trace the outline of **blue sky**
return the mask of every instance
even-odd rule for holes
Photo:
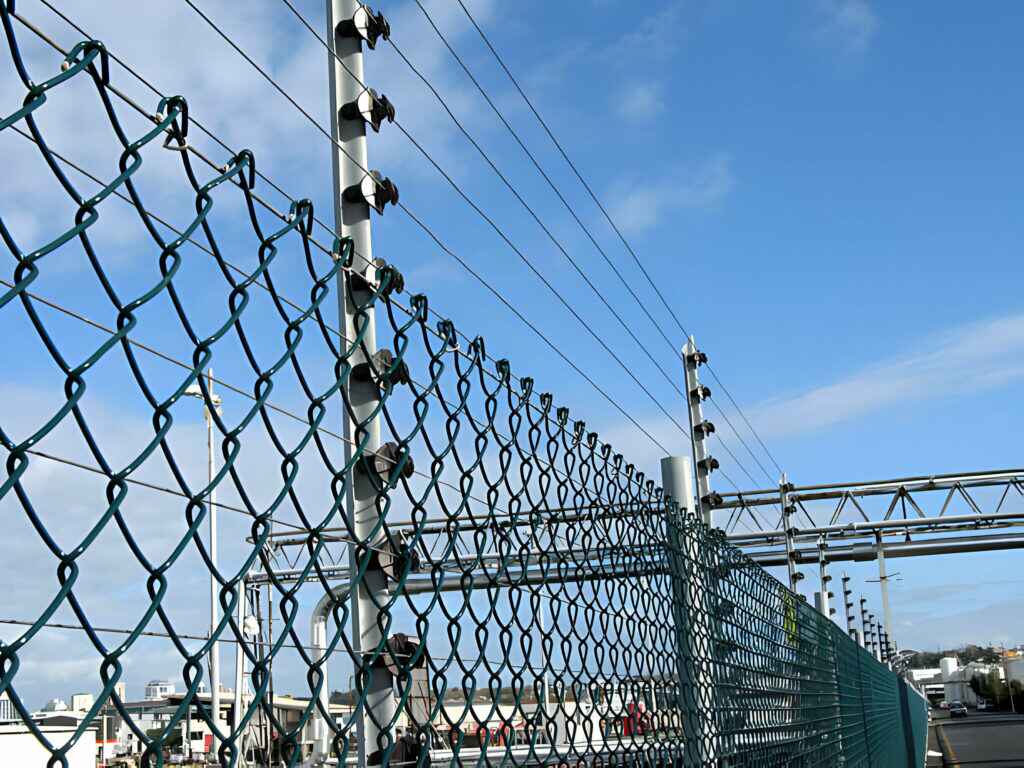
[[[791,3],[657,2],[630,9],[606,0],[560,3],[475,1],[468,4],[606,207],[792,480],[798,484],[1020,466],[1016,437],[1024,426],[1019,402],[1024,341],[1020,256],[1024,110],[1016,97],[1024,60],[1017,35],[1024,10],[1011,2],[974,9],[950,1],[909,8],[857,0],[803,0]],[[187,95],[193,114],[237,147],[252,147],[262,170],[295,195],[313,198],[321,218],[330,219],[329,144],[185,5],[68,2],[61,7],[162,89]],[[398,183],[407,204],[671,451],[686,452],[686,439],[392,126],[370,141],[370,161]],[[393,208],[375,224],[375,253],[401,267],[412,290],[427,292],[433,306],[469,335],[484,335],[493,358],[504,357],[655,477],[660,452],[402,214]],[[386,44],[366,57],[366,80],[396,103],[400,120],[545,274],[676,418],[685,421],[684,404]],[[682,377],[669,349],[449,56],[414,4],[382,2],[395,41],[438,88],[461,120],[670,373]],[[899,561],[905,580],[894,587],[894,611],[904,614],[901,646],[1024,640],[1019,586],[1004,577],[1021,566],[1019,553]],[[439,25],[674,342],[683,342],[672,320],[453,2],[428,3]],[[233,3],[197,2],[322,123],[327,121],[325,53],[281,3],[264,0],[239,12]],[[116,156],[87,89],[69,89],[40,120],[54,144],[91,168],[107,168]],[[25,140],[6,135],[0,149],[16,168],[0,196],[4,219],[25,242],[43,236],[60,204],[36,182],[41,165],[24,153]],[[17,375],[3,381],[7,402],[46,401],[59,385],[33,337],[15,332],[7,349],[21,360]],[[83,284],[84,265],[69,255],[48,273],[43,293],[102,314],[102,298]],[[140,399],[119,399],[118,370],[96,371],[108,395],[96,404],[113,429],[149,420]],[[139,241],[114,216],[99,238],[127,285],[143,279],[133,259]],[[165,208],[182,215],[192,201],[161,183],[174,156],[152,162],[151,195]],[[36,1],[22,0],[18,9],[68,46],[80,38]],[[4,115],[17,107],[23,95],[5,63],[0,98]],[[768,479],[726,430],[721,431],[760,488]],[[45,72],[57,61],[43,47],[26,44],[30,63]],[[115,68],[115,80],[152,108],[156,100]],[[740,486],[750,487],[745,471],[719,452],[725,470]],[[297,3],[318,30],[323,24],[321,2]],[[84,664],[40,688],[82,680]],[[193,276],[197,312],[203,312],[203,277]],[[765,467],[775,469],[747,433],[743,434]],[[858,579],[871,578],[873,565],[848,569]],[[229,244],[243,242],[225,218]],[[877,607],[876,585],[862,586]],[[21,613],[33,597],[19,594]]]

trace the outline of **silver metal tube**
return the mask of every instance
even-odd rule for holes
[[[694,337],[690,336],[683,350],[683,365],[685,377],[685,390],[688,406],[688,414],[694,465],[691,470],[695,472],[697,491],[697,507],[704,523],[711,527],[713,520],[712,507],[708,500],[711,492],[710,475],[712,470],[707,462],[710,458],[707,448],[707,440],[702,428],[699,432],[696,428],[704,423],[702,407],[701,387],[698,370],[700,366],[698,356],[699,352]]]
[[[239,757],[238,764],[239,768],[244,768],[247,764],[245,756],[245,741],[240,723],[242,718],[244,673],[245,654],[243,645],[246,613],[246,582],[243,576],[237,587],[239,596],[236,613],[236,621],[240,635],[235,651],[235,685],[233,707],[233,726],[236,742],[239,746]]]
[[[876,531],[885,531],[894,530],[901,532],[905,529],[930,528],[940,526],[953,526],[961,524],[975,525],[1016,521],[1024,522],[1024,509],[1019,511],[985,514],[957,515],[871,521],[860,521],[816,527],[796,528],[793,535],[797,538],[808,536],[833,535],[871,535]],[[785,536],[785,531],[781,529],[775,530],[727,534],[727,540],[741,546],[748,543],[759,541],[766,541],[770,543]]]
[[[1011,550],[1024,548],[1024,534],[990,534],[988,535],[961,537],[905,543],[892,543],[885,545],[886,558],[910,557],[926,555]],[[829,561],[836,562],[842,561],[869,562],[877,558],[877,550],[874,544],[830,547],[826,550]],[[789,558],[785,551],[767,551],[751,551],[745,552],[753,561],[762,566],[784,566]],[[797,563],[814,563],[819,555],[816,549],[796,549],[793,554]]]
[[[718,744],[716,723],[714,719],[716,690],[714,683],[714,672],[711,662],[711,647],[714,642],[708,588],[700,563],[699,542],[684,529],[679,535],[683,539],[674,543],[683,551],[684,561],[678,566],[687,570],[685,588],[680,583],[682,574],[672,573],[674,593],[676,631],[679,658],[678,669],[681,701],[688,703],[686,691],[693,693],[692,706],[685,706],[684,724],[685,742],[685,764],[704,765],[715,760]],[[699,501],[694,499],[692,480],[693,474],[688,457],[663,457],[661,464],[663,492],[680,505],[680,525],[683,512],[692,516],[702,508]],[[704,648],[697,645],[703,638]]]
[[[362,119],[342,119],[339,111],[343,105],[357,100],[364,88],[362,39],[337,33],[339,23],[353,18],[362,5],[358,0],[326,0],[331,130],[336,144],[331,154],[332,159],[335,224],[337,233],[352,239],[356,253],[354,266],[364,273],[369,283],[375,283],[369,204],[345,198],[344,189],[361,184],[369,165],[367,156],[366,125]],[[383,643],[378,616],[390,600],[386,578],[379,567],[369,567],[351,595],[352,648],[358,663]],[[358,767],[365,768],[371,753],[388,747],[392,736],[379,726],[391,721],[395,707],[392,676],[386,669],[376,669],[370,674],[363,713],[357,718]],[[363,456],[377,452],[381,444],[379,418],[372,418],[381,397],[376,382],[349,378],[346,386],[353,418],[365,423],[359,433],[346,412],[344,425],[346,462],[352,461],[353,445],[362,444]],[[349,274],[343,272],[338,275],[339,315],[344,321],[345,337],[356,340],[361,332],[363,342],[349,360],[354,366],[368,361],[376,350],[374,309],[367,310],[363,328],[355,327],[360,304],[369,301],[370,292],[356,289]],[[360,546],[374,545],[378,521],[376,501],[377,491],[368,473],[355,469],[347,488],[349,522]],[[350,574],[360,569],[357,545],[350,545]],[[357,685],[363,685],[363,676],[357,675]]]
[[[782,473],[780,482],[779,493],[782,512],[784,538],[787,555],[786,563],[790,590],[796,593],[798,589],[799,576],[796,569],[796,563],[794,557],[794,548],[792,522],[792,508],[789,496],[789,487],[786,473]]]
[[[849,491],[862,490],[895,490],[899,487],[918,483],[918,490],[937,489],[943,486],[950,487],[954,484],[973,485],[978,481],[977,485],[999,484],[1008,479],[1018,478],[1024,482],[1024,469],[1004,469],[973,472],[926,475],[871,481],[811,485],[794,487],[793,491],[805,500],[809,498],[803,494],[809,492],[839,490]],[[750,497],[775,494],[775,489],[758,489],[754,490],[720,493],[724,497]],[[765,500],[752,499],[753,502],[767,504],[774,503],[774,499],[769,498]],[[721,508],[731,505],[739,505],[741,502],[726,502]],[[833,494],[834,497],[842,494]]]
[[[210,574],[210,630],[212,635],[219,621],[218,594],[218,582],[215,574],[218,562],[216,487],[211,487],[209,498],[209,555],[213,568]],[[216,729],[221,727],[220,691],[219,639],[214,639],[210,651],[211,695],[212,718],[217,727],[213,729],[210,753],[215,756],[219,747]],[[208,473],[209,483],[213,483],[216,473],[214,439],[214,421],[208,405],[204,405],[204,414],[207,428],[208,456]],[[211,401],[213,401],[214,376],[211,367],[208,371],[208,381],[207,385]]]
[[[884,620],[884,626],[887,628],[889,636],[894,636],[894,626],[892,620],[889,597],[888,582],[889,578],[886,573],[885,548],[880,534],[876,534],[876,543],[879,577]],[[885,655],[888,656],[888,649],[885,649]]]

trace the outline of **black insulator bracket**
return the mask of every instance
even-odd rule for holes
[[[397,112],[392,102],[384,95],[378,95],[373,88],[366,88],[356,99],[343,105],[339,111],[339,117],[344,120],[362,120],[368,124],[375,133],[379,132],[381,125],[386,121],[393,124]]]
[[[362,5],[356,10],[351,19],[344,20],[338,23],[335,30],[337,37],[354,37],[363,40],[372,51],[375,47],[378,39],[388,40],[390,36],[390,25],[383,13],[375,11],[370,6]]]
[[[393,353],[388,349],[381,349],[374,354],[371,361],[359,363],[351,370],[353,379],[363,382],[374,382],[381,390],[391,385],[409,384],[410,376],[408,367],[404,360],[400,360],[396,363]]]

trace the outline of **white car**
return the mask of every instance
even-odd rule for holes
[[[986,710],[990,707],[987,701],[983,699],[979,699],[977,703],[977,710],[980,711]]]

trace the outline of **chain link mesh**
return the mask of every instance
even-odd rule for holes
[[[55,589],[21,633],[0,647],[0,689],[56,766],[67,766],[69,750],[105,715],[137,740],[142,766],[164,765],[191,719],[217,734],[219,765],[355,762],[362,731],[368,764],[902,766],[923,740],[924,707],[916,693],[778,581],[678,506],[637,469],[503,360],[490,361],[482,338],[465,339],[449,320],[436,320],[424,295],[403,296],[402,276],[391,266],[365,262],[343,238],[324,248],[315,241],[312,203],[298,201],[279,219],[255,196],[255,157],[239,151],[219,170],[195,165],[188,150],[188,103],[178,95],[158,101],[149,128],[131,136],[111,91],[108,53],[97,40],[79,42],[46,79],[34,83],[19,51],[10,7],[2,7],[3,26],[25,101],[0,121],[0,131],[17,131],[44,161],[57,194],[72,200],[73,218],[61,224],[51,217],[52,240],[25,245],[0,218],[0,234],[15,265],[0,302],[5,330],[26,321],[49,359],[49,382],[61,385],[62,403],[43,418],[13,430],[18,402],[5,402],[0,437],[8,458],[0,499],[29,522],[57,576]],[[69,612],[88,640],[101,691],[68,738],[58,743],[34,718],[18,684],[22,660],[57,615]],[[48,145],[37,118],[72,79],[89,80],[120,148],[117,163],[90,194],[71,181],[68,161]],[[122,538],[144,577],[144,609],[111,645],[79,595],[87,554],[112,533]],[[86,533],[70,544],[52,535],[53,517],[33,501],[32,469],[61,459],[61,435],[71,429],[86,446],[85,459],[64,463],[104,479],[79,500],[90,516]],[[141,397],[152,428],[140,449],[118,464],[113,438],[90,425],[89,389],[94,370],[119,355],[128,369],[118,389]],[[101,339],[86,350],[60,321],[85,317],[36,292],[54,253],[78,245],[105,300]],[[184,693],[165,700],[158,728],[144,727],[145,706],[123,699],[116,686],[130,675],[129,654],[150,634],[167,640],[180,667]],[[127,294],[90,233],[114,200],[128,203],[147,237],[149,283]],[[175,230],[144,206],[140,169],[162,146],[178,150],[179,178],[191,191],[194,215]],[[171,607],[172,573],[185,559],[217,581],[221,618],[209,636],[182,631]],[[216,721],[199,685],[209,679],[203,663],[215,639],[242,649],[248,673],[241,711]],[[220,465],[210,482],[196,480],[174,437],[184,429],[180,402],[198,386],[211,421]],[[139,535],[140,495],[155,490],[174,496],[176,536],[166,555],[155,559]],[[201,532],[219,488],[218,509],[243,515],[247,526],[230,565],[215,564]],[[192,315],[188,272],[199,254],[216,267],[205,296],[217,299],[199,323]],[[353,594],[371,583],[374,644],[353,645]],[[222,414],[205,370],[222,359],[232,375],[216,381],[235,398]],[[373,501],[353,514],[372,524],[356,526],[345,500],[356,482],[370,482]],[[244,459],[248,444],[272,445],[256,465],[264,493],[255,493]],[[183,355],[167,355],[141,340],[145,333],[173,341]],[[377,398],[370,415],[352,396],[357,380]],[[224,256],[241,248],[243,232],[252,268],[240,269]],[[229,233],[218,240],[213,223],[218,205],[243,214],[219,221]],[[156,464],[173,482],[158,487],[142,471]],[[339,285],[353,311],[348,323],[337,313]],[[383,447],[369,451],[374,419],[380,425]],[[177,364],[154,374],[152,356]],[[383,355],[368,343],[374,320]],[[246,612],[259,617],[256,631],[238,618]],[[351,674],[347,692],[338,682],[338,672]],[[298,695],[280,694],[285,678]],[[332,431],[346,416],[348,434]],[[150,320],[159,304],[167,320]]]

